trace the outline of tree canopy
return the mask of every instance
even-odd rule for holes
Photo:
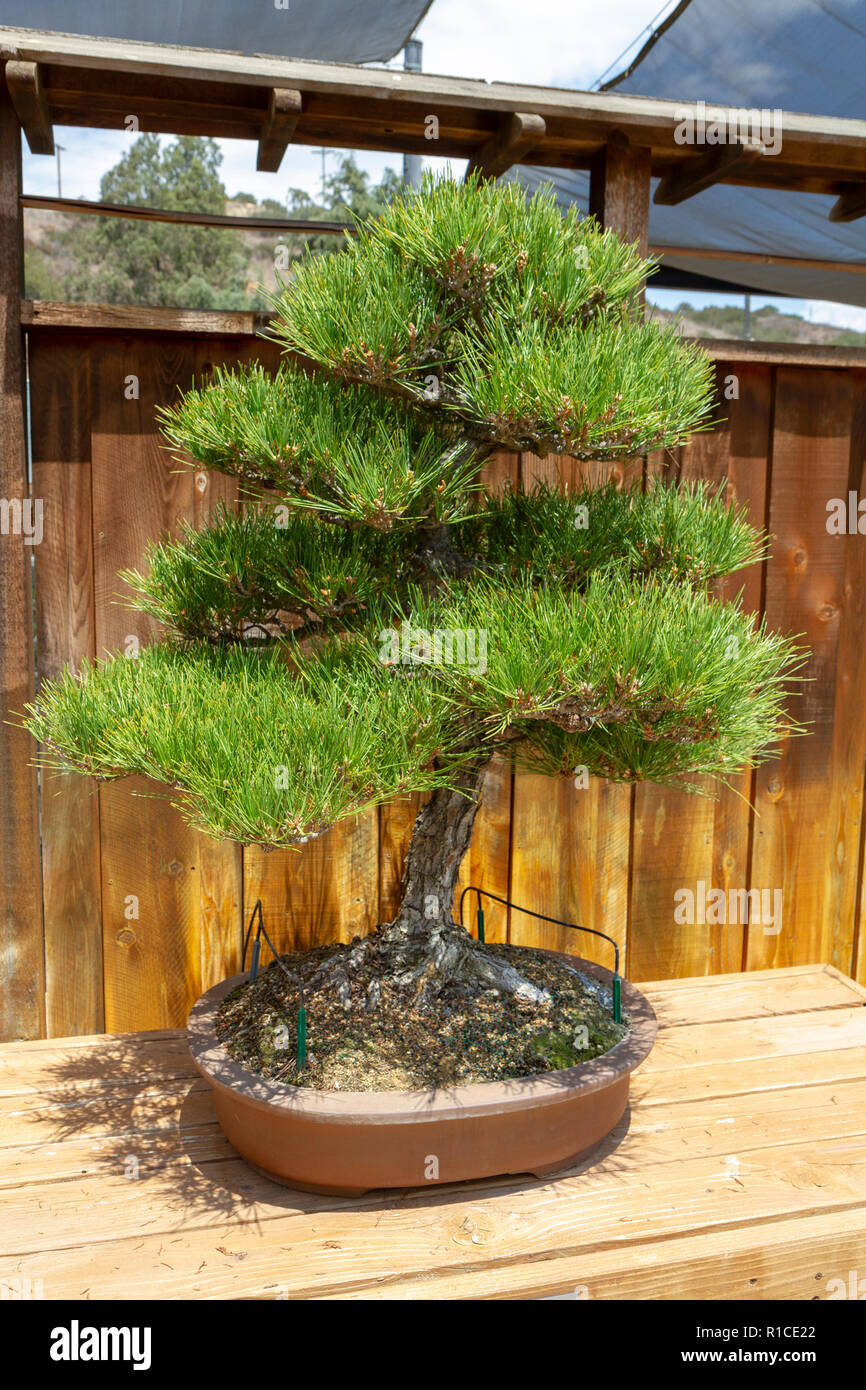
[[[245,506],[151,548],[147,572],[127,575],[137,604],[164,622],[168,635],[133,661],[118,655],[44,687],[29,724],[60,765],[106,778],[137,772],[167,783],[194,823],[214,835],[271,845],[299,843],[345,817],[397,795],[458,784],[463,770],[499,750],[542,772],[696,785],[695,778],[727,779],[794,727],[784,710],[786,682],[798,666],[795,646],[715,595],[714,581],[756,560],[765,544],[738,508],[707,487],[588,488],[567,494],[541,487],[492,495],[482,486],[482,466],[493,451],[552,453],[608,463],[678,443],[710,423],[711,363],[698,348],[644,318],[638,290],[653,266],[611,232],[559,209],[545,190],[528,200],[517,185],[427,179],[420,193],[401,193],[335,256],[306,258],[276,298],[271,333],[288,355],[274,376],[256,365],[218,372],[163,413],[163,432],[184,459],[240,478]]]

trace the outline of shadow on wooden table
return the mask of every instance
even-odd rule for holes
[[[59,1166],[69,1179],[97,1177],[117,1190],[128,1183],[128,1201],[140,1203],[142,1229],[148,1224],[148,1211],[175,1214],[178,1227],[228,1218],[248,1222],[287,1212],[381,1206],[388,1208],[422,1194],[427,1205],[462,1199],[482,1186],[486,1193],[552,1186],[567,1176],[570,1180],[611,1157],[627,1133],[630,1119],[628,1110],[609,1136],[583,1161],[553,1176],[505,1175],[480,1182],[372,1192],[352,1198],[312,1194],[281,1186],[256,1173],[235,1151],[216,1122],[209,1085],[193,1071],[185,1036],[161,1033],[94,1039],[65,1041],[56,1058],[41,1060],[39,1093],[31,1113],[33,1142],[22,1152],[21,1183],[34,1180],[38,1166],[49,1166],[56,1177]]]

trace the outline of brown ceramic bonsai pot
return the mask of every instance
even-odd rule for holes
[[[627,1106],[630,1074],[649,1053],[658,1028],[654,1012],[644,995],[625,980],[622,987],[623,1012],[631,1027],[627,1036],[607,1053],[575,1067],[509,1081],[474,1084],[441,1091],[336,1092],[300,1088],[263,1079],[232,1059],[216,1038],[215,1021],[221,1000],[248,976],[242,973],[208,990],[196,1003],[189,1017],[189,1041],[195,1065],[212,1086],[217,1117],[232,1145],[260,1172],[279,1183],[304,1190],[355,1196],[372,1189],[433,1185],[505,1174],[547,1175],[569,1167],[599,1144],[622,1116]],[[610,987],[610,971],[576,957],[558,957]]]

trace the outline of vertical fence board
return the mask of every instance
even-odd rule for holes
[[[215,845],[189,827],[152,784],[133,779],[101,788],[103,927],[107,1027],[112,1030],[182,1024],[191,1001],[237,949],[241,897],[240,850],[234,845]],[[196,366],[196,345],[192,340],[107,338],[95,348],[92,362],[94,558],[97,613],[96,652],[126,650],[131,636],[143,644],[159,635],[156,622],[126,606],[118,569],[142,565],[146,541],[177,532],[179,520],[202,517],[203,504],[191,473],[180,471],[156,433],[155,408],[174,399],[177,383],[188,383]],[[138,379],[139,398],[126,398],[132,376]]]
[[[486,770],[483,786],[481,804],[476,816],[471,843],[460,869],[455,891],[454,908],[459,921],[459,902],[464,889],[471,885],[505,898],[509,897],[509,867],[511,828],[512,774],[510,762],[495,758]],[[483,903],[485,915],[485,939],[492,941],[511,940],[508,910],[500,904],[486,899]],[[464,907],[464,920],[468,929],[475,935],[477,899],[475,895],[468,895]]]
[[[34,495],[44,502],[44,539],[36,551],[36,608],[38,679],[58,679],[67,665],[76,670],[95,652],[91,490],[89,344],[36,335],[30,354],[31,397],[36,404],[31,423]],[[97,1033],[104,1028],[98,785],[92,780],[43,768],[41,775],[41,817],[45,942],[47,1031],[50,1037]]]
[[[630,788],[593,777],[586,788],[576,788],[570,780],[518,773],[515,780],[512,843],[511,896],[519,905],[611,936],[625,953],[627,927]],[[612,949],[597,937],[534,921],[523,913],[512,912],[512,941],[519,944],[539,945],[595,960],[609,968],[613,968]]]
[[[792,702],[795,715],[810,726],[808,736],[785,740],[777,756],[757,769],[751,888],[782,893],[782,926],[778,933],[754,922],[749,925],[747,962],[749,969],[828,959],[832,947],[827,912],[838,867],[834,856],[851,854],[859,838],[853,827],[840,827],[843,809],[833,775],[834,710],[846,539],[826,532],[826,499],[847,496],[852,416],[852,382],[850,374],[816,370],[805,373],[782,368],[777,371],[769,524],[775,538],[767,575],[766,610],[769,627],[804,635],[809,654],[801,696]]]
[[[334,826],[322,835],[297,849],[268,851],[249,846],[244,852],[244,916],[247,921],[257,898],[262,900],[265,927],[278,951],[305,949],[334,940],[348,941],[373,929],[379,919],[379,819],[375,809]],[[263,962],[270,954],[263,950]]]
[[[593,777],[585,788],[574,784],[581,779],[564,780],[522,773],[515,777],[512,834],[511,896],[519,905],[607,934],[617,941],[624,956],[627,934],[629,854],[631,789]],[[529,490],[540,484],[570,492],[581,486],[603,487],[610,478],[620,487],[642,479],[643,460],[629,459],[615,465],[583,463],[559,456],[522,455],[523,485]],[[598,938],[535,921],[525,914],[511,911],[512,940],[524,944],[535,944],[580,955],[612,967],[612,949]]]
[[[829,804],[838,808],[825,913],[829,963],[862,979],[866,971],[863,953],[863,919],[859,898],[862,888],[864,836],[864,787],[866,783],[866,724],[862,712],[862,693],[866,686],[866,534],[857,533],[835,538],[845,552],[838,652],[834,691],[832,763],[833,789]],[[866,498],[866,371],[849,373],[853,392],[848,487],[860,499]],[[830,497],[819,498],[825,508]]]
[[[745,928],[740,924],[677,923],[674,918],[676,890],[685,889],[699,897],[698,884],[727,890],[747,887],[751,776],[746,772],[732,782],[730,789],[703,784],[717,799],[703,799],[677,788],[639,784],[635,789],[631,911],[629,941],[629,972],[635,980],[737,971],[741,966]],[[766,462],[768,449],[771,384],[769,369],[750,365],[732,369],[720,363],[717,369],[718,417],[713,431],[695,436],[684,448],[648,459],[649,474],[670,485],[701,480],[716,486],[728,479],[730,495],[749,508],[750,518],[759,527],[764,524]],[[761,584],[760,565],[727,580],[721,597],[732,598],[742,589],[745,607],[754,610],[760,606]],[[723,390],[732,370],[737,376],[737,396],[726,402]]]
[[[400,904],[402,878],[414,821],[421,806],[428,799],[427,795],[414,794],[379,807],[379,894],[378,921],[383,924],[392,921]]]
[[[34,692],[31,571],[32,545],[14,524],[0,538],[0,810],[0,953],[5,967],[0,996],[0,1038],[27,1038],[41,1036],[45,1028],[43,938],[37,779],[32,738],[18,722]],[[19,200],[21,189],[21,131],[7,92],[0,86],[0,499],[22,507],[30,496],[25,439],[23,350],[19,307],[23,286],[23,254]]]

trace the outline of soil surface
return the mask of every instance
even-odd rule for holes
[[[484,1081],[514,1079],[573,1066],[605,1053],[628,1033],[627,1023],[617,1024],[612,1017],[609,990],[536,949],[488,943],[483,949],[513,964],[527,980],[548,990],[551,1003],[537,1006],[494,989],[478,989],[468,996],[453,990],[444,992],[432,1007],[415,1008],[411,996],[382,979],[376,1007],[366,1007],[368,984],[363,968],[349,972],[352,986],[348,1007],[329,988],[304,987],[307,1022],[307,1062],[298,1068],[297,1039],[300,982],[309,982],[326,961],[352,947],[341,943],[283,955],[280,960],[293,979],[274,961],[251,983],[241,985],[223,1000],[216,1023],[217,1037],[232,1057],[255,1073],[278,1082],[324,1090],[357,1091],[449,1088]]]

